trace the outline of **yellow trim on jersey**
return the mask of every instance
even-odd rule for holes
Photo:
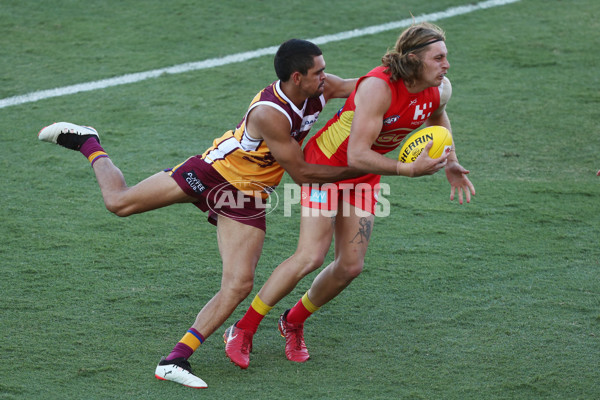
[[[273,187],[278,185],[283,175],[284,171],[271,154],[265,142],[261,140],[251,144],[252,138],[244,138],[243,130],[246,124],[242,125],[234,131],[228,131],[220,138],[214,140],[213,146],[205,151],[202,158],[218,172],[231,184],[248,196],[267,198]],[[243,149],[242,142],[249,146],[254,144],[255,148]]]
[[[329,126],[326,131],[319,135],[316,140],[317,144],[323,153],[329,158],[337,151],[339,147],[349,136],[352,122],[354,115],[354,111],[345,111],[340,115],[339,120]]]
[[[273,92],[274,94],[282,103],[287,104],[289,103],[284,99],[284,98],[280,96],[277,89],[277,84],[274,88]]]

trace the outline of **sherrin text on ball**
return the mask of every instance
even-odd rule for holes
[[[415,161],[429,141],[433,141],[433,145],[429,151],[429,156],[432,158],[438,158],[447,151],[452,148],[453,144],[452,136],[449,130],[441,126],[430,126],[415,132],[409,137],[407,138],[400,151],[399,156],[399,161],[406,163],[411,163]]]

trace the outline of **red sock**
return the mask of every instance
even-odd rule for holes
[[[304,323],[307,318],[312,314],[304,305],[301,298],[296,304],[288,313],[285,319],[288,323],[299,324]]]
[[[257,294],[253,300],[248,310],[242,318],[242,319],[235,324],[238,328],[251,331],[254,334],[263,318],[273,307],[266,304],[260,298]]]
[[[252,333],[256,333],[258,327],[264,317],[264,316],[254,310],[251,305],[248,310],[242,318],[235,324],[238,328],[251,331]]]
[[[315,312],[320,309],[320,306],[316,306],[308,297],[309,292],[307,291],[294,307],[290,310],[285,318],[287,322],[295,324],[303,324],[307,318]]]

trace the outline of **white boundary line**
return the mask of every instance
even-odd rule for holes
[[[267,55],[274,55],[279,46],[273,46],[256,50],[234,54],[219,58],[214,58],[201,61],[181,64],[169,67],[142,72],[128,74],[112,78],[33,92],[23,95],[5,98],[0,100],[0,109],[50,98],[62,96],[143,81],[149,79],[158,77],[164,74],[175,74],[211,68],[229,64],[237,63]],[[454,7],[448,9],[444,11],[421,15],[414,18],[348,31],[307,39],[319,45],[382,32],[406,27],[415,22],[427,21],[432,22],[485,9],[517,2],[521,0],[488,0],[476,4]]]

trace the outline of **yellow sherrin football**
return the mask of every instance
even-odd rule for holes
[[[415,132],[405,140],[405,142],[401,148],[399,155],[399,161],[406,163],[410,163],[414,162],[428,142],[433,141],[433,145],[428,153],[431,158],[439,158],[447,149],[451,149],[453,145],[452,135],[449,130],[441,126],[430,126]]]

